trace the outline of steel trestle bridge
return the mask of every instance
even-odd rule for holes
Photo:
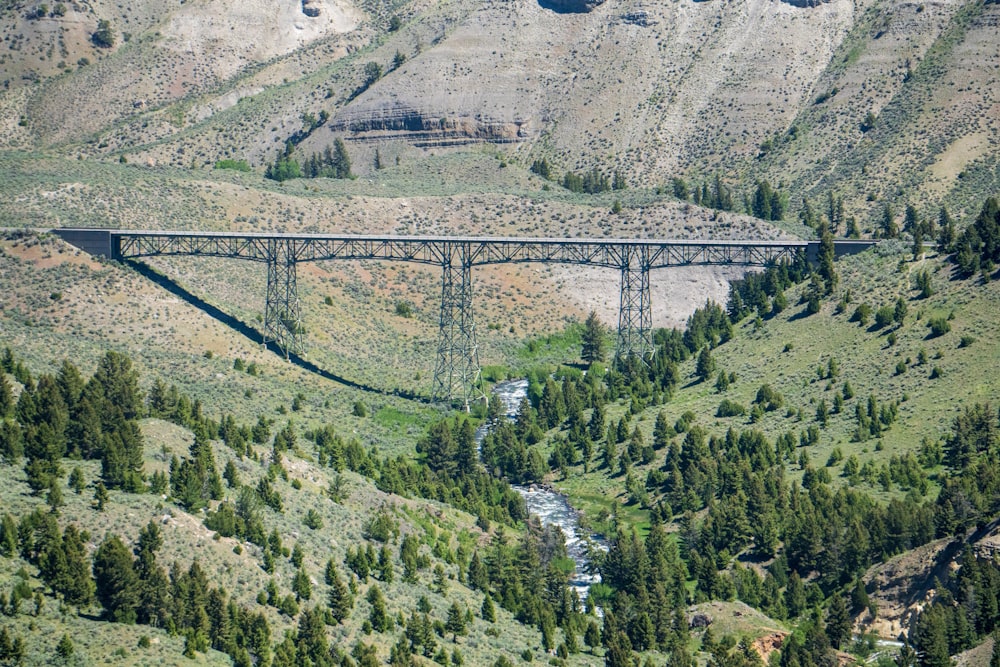
[[[295,272],[298,263],[332,260],[373,260],[414,262],[442,267],[438,347],[433,383],[434,398],[470,400],[481,397],[480,370],[473,312],[472,267],[485,265],[535,262],[585,265],[615,269],[621,272],[620,304],[615,357],[618,361],[633,354],[647,360],[653,351],[649,272],[654,269],[698,265],[732,265],[761,267],[803,254],[812,261],[818,257],[818,241],[588,239],[390,236],[282,234],[226,232],[142,231],[96,229],[53,229],[54,234],[89,253],[123,261],[162,256],[184,256],[234,258],[266,263],[267,273],[263,342],[273,341],[286,355],[302,351],[303,333]],[[835,255],[853,254],[874,245],[874,241],[834,241]]]

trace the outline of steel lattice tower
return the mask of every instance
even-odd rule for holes
[[[468,412],[470,402],[485,398],[482,386],[473,310],[473,294],[471,276],[470,250],[468,244],[459,243],[455,244],[449,243],[442,250],[442,284],[438,350],[433,382],[433,396],[437,399],[460,398]]]
[[[631,245],[622,252],[620,304],[618,331],[615,355],[615,361],[618,365],[630,356],[636,356],[644,362],[648,361],[653,353],[651,305],[650,297],[648,248]]]
[[[286,358],[292,353],[301,354],[300,339],[302,327],[297,289],[296,261],[293,241],[289,240],[270,239],[267,245],[267,285],[264,327],[264,344],[273,340],[285,354]]]
[[[621,271],[619,318],[615,360],[619,365],[634,359],[648,363],[653,353],[649,271],[677,266],[714,265],[764,266],[801,257],[816,262],[819,252],[819,241],[812,241],[508,238],[399,236],[266,234],[231,232],[146,231],[70,228],[53,231],[86,252],[128,262],[156,256],[189,256],[231,258],[267,263],[267,285],[263,339],[276,344],[287,357],[300,353],[304,337],[297,294],[296,263],[332,260],[406,261],[442,267],[442,281],[439,340],[433,382],[434,398],[461,399],[466,406],[483,396],[473,311],[472,266],[536,262],[594,266]],[[838,240],[834,242],[836,256],[858,253],[874,245],[876,241]]]

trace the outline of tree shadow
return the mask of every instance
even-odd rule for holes
[[[791,322],[798,321],[806,318],[815,313],[809,313],[809,308],[807,303],[800,311],[790,316],[787,321]]]

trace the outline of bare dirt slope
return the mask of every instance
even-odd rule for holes
[[[865,223],[883,202],[913,201],[930,210],[941,200],[966,210],[998,185],[998,4],[970,1],[835,0],[810,7],[772,0],[653,3],[631,0],[603,2],[588,12],[560,13],[535,0],[483,4],[465,0],[384,4],[368,0],[297,0],[171,4],[148,0],[123,7],[96,0],[47,8],[43,16],[31,2],[11,5],[0,14],[5,50],[0,57],[0,143],[11,148],[40,148],[160,166],[205,166],[221,158],[244,158],[260,170],[290,138],[303,156],[325,149],[337,136],[347,140],[357,174],[370,173],[375,147],[388,162],[491,145],[523,167],[544,156],[556,169],[621,171],[631,187],[652,187],[678,175],[697,180],[719,173],[742,194],[760,177],[782,185],[795,207],[804,195],[840,194]],[[117,41],[110,49],[96,46],[91,38],[100,20],[108,20]],[[304,125],[304,116],[321,119],[317,126]]]

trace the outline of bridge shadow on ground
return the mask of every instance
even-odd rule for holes
[[[202,299],[171,279],[150,266],[135,260],[125,260],[124,263],[146,278],[225,325],[238,332],[256,344],[260,344],[262,333],[251,326]],[[297,354],[288,354],[287,360],[302,369],[319,376],[350,388],[381,395],[393,395],[408,399],[427,403],[431,402],[429,397],[401,389],[386,390],[350,380],[330,372]],[[284,351],[271,340],[263,344],[271,352],[282,357],[286,356]]]

